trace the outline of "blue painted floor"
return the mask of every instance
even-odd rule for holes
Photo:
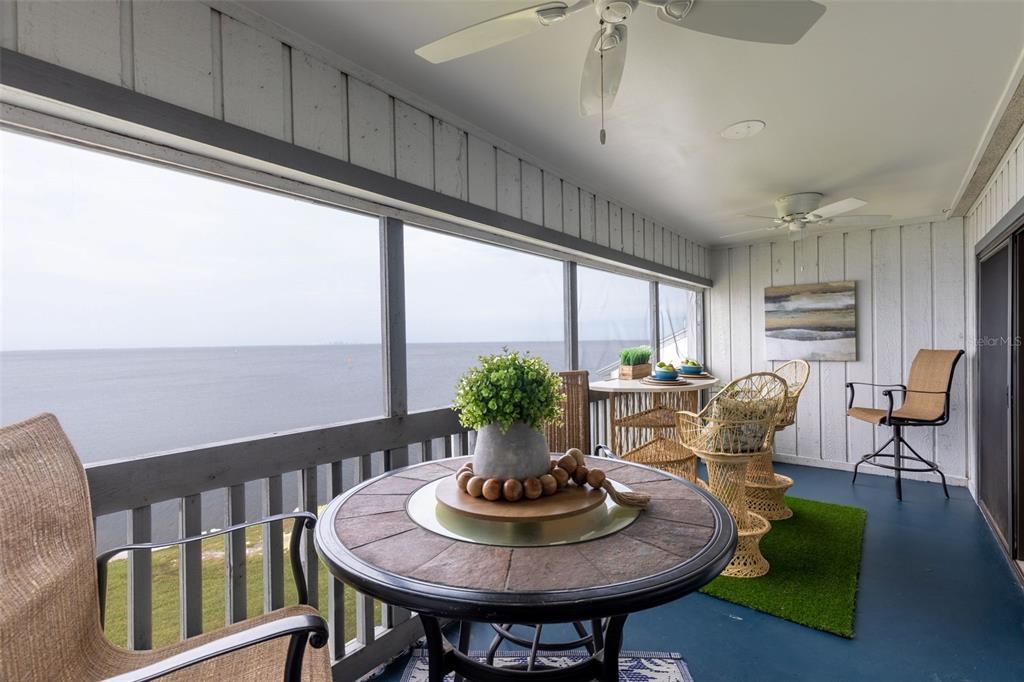
[[[938,484],[904,481],[904,502],[896,502],[892,478],[861,474],[855,487],[850,485],[850,473],[807,467],[777,465],[778,470],[796,479],[792,495],[865,508],[868,512],[853,641],[823,633],[700,594],[694,594],[668,605],[632,615],[626,625],[624,648],[681,652],[697,682],[757,680],[988,681],[997,682],[1024,681],[1024,594],[967,489],[950,486],[951,499],[946,501]],[[473,631],[472,649],[485,649],[491,637],[489,627],[476,625]],[[398,682],[407,661],[405,656],[391,665],[381,679]]]

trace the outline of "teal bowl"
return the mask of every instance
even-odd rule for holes
[[[703,373],[703,366],[682,365],[679,369],[680,372],[685,375],[698,375]]]
[[[660,369],[655,369],[654,375],[656,379],[661,380],[674,380],[678,378],[678,371],[671,371]]]

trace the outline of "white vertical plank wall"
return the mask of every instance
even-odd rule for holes
[[[821,459],[820,406],[820,363],[811,361],[809,376],[797,408],[797,416],[795,425],[797,444],[796,454],[802,458],[813,459]],[[818,243],[816,238],[806,238],[794,244],[795,266],[794,276],[796,285],[818,282]]]
[[[765,361],[763,291],[769,285],[854,280],[857,288],[858,357],[855,362],[813,362],[811,377],[799,403],[796,427],[779,432],[775,451],[787,459],[848,469],[862,455],[888,439],[887,431],[845,418],[846,381],[903,382],[914,355],[920,347],[965,348],[970,338],[965,293],[965,256],[963,220],[953,220],[810,236],[799,242],[775,241],[712,250],[710,256],[713,285],[707,297],[708,359],[710,369],[723,380],[781,363]],[[967,373],[961,366],[953,384],[951,423],[934,430],[920,429],[910,442],[924,457],[935,457],[951,480],[962,484],[969,475],[967,452]],[[863,388],[858,391],[858,402],[871,399]],[[874,405],[884,406],[882,395],[874,394]]]
[[[578,182],[525,161],[510,148],[494,147],[495,140],[487,141],[344,71],[344,59],[262,20],[250,10],[218,2],[156,2],[125,0],[97,0],[90,2],[35,2],[28,0],[4,0],[0,36],[3,46],[117,85],[428,188],[658,263],[672,264],[671,241],[649,216],[589,191]],[[678,261],[682,271],[707,276],[705,248],[687,239]]]
[[[847,427],[845,387],[846,379],[846,363],[818,362],[821,445],[821,459],[845,461],[847,449]],[[839,233],[830,233],[819,237],[818,246],[818,279],[822,282],[846,280],[844,239],[846,235]]]

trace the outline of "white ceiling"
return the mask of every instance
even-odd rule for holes
[[[1024,45],[1024,2],[1017,0],[989,2],[828,2],[825,15],[796,46],[761,45],[708,36],[662,23],[650,7],[641,6],[629,21],[629,53],[620,93],[607,121],[608,145],[598,145],[599,120],[578,117],[578,83],[586,48],[598,24],[589,9],[556,25],[494,49],[435,66],[414,55],[414,48],[470,24],[538,2],[389,0],[302,1],[263,0],[243,3],[268,18],[487,131],[587,187],[632,206],[686,235],[715,244],[723,234],[758,227],[738,214],[771,215],[774,197],[803,190],[825,193],[824,203],[854,195],[870,202],[856,213],[889,214],[898,219],[934,215],[950,208]],[[748,118],[765,119],[768,128],[756,138],[740,141],[723,140],[718,133],[728,124]]]

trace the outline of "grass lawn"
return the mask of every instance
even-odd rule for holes
[[[179,549],[172,548],[152,552],[153,646],[157,647],[179,641]],[[225,566],[224,557],[225,541],[222,536],[201,541],[203,555],[202,584],[203,598],[203,630],[209,631],[224,625],[226,621],[225,600]],[[119,560],[110,562],[108,574],[106,623],[105,632],[110,641],[123,646],[127,641],[127,561]],[[262,538],[261,526],[247,529],[246,535],[247,555],[247,615],[251,617],[263,613]],[[345,587],[345,636],[348,641],[356,637],[355,591]],[[294,604],[298,602],[287,553],[289,535],[286,530],[284,541],[285,550],[284,571],[285,604]],[[321,613],[326,617],[329,572],[321,561],[318,574],[319,589],[318,594]],[[381,623],[380,602],[374,604],[377,624]]]

